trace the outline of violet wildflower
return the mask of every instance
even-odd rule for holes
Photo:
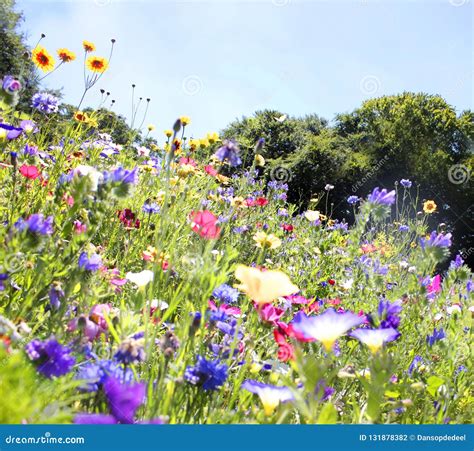
[[[214,290],[212,294],[213,298],[218,300],[222,303],[229,304],[237,302],[239,295],[239,291],[236,289],[226,284],[222,284]]]
[[[15,227],[19,230],[22,231],[26,230],[32,234],[45,235],[51,235],[53,232],[53,223],[54,219],[53,216],[45,217],[40,213],[36,214],[33,214],[25,220],[21,218],[15,223]]]
[[[347,202],[351,205],[353,205],[355,204],[359,201],[359,197],[354,195],[352,195],[347,198]]]
[[[383,299],[379,302],[378,309],[378,314],[380,321],[381,319],[380,326],[381,329],[388,329],[392,328],[397,329],[400,323],[400,315],[402,308],[401,301],[397,300],[392,303],[387,300]]]
[[[8,278],[9,277],[8,273],[0,273],[0,291],[4,291],[5,289],[5,282]]]
[[[427,346],[432,347],[436,342],[446,338],[446,335],[442,327],[438,330],[435,328],[432,335],[428,335],[426,338]]]
[[[450,264],[449,268],[452,269],[459,269],[464,263],[464,261],[460,254],[456,255],[455,259],[450,262]]]
[[[23,133],[23,129],[10,125],[11,124],[0,123],[0,142],[3,141],[9,141],[13,140],[17,138]]]
[[[412,182],[408,179],[401,179],[400,182],[401,185],[406,188],[411,188],[412,184]]]
[[[271,415],[279,404],[293,400],[294,396],[292,392],[288,387],[271,385],[253,380],[247,380],[242,384],[241,388],[250,392],[258,395],[264,408],[264,411],[267,416]]]
[[[80,266],[78,267],[87,271],[94,272],[100,269],[102,262],[100,255],[94,253],[89,257],[87,253],[86,252],[82,252],[79,257],[78,264]]]
[[[54,113],[58,111],[59,99],[53,95],[48,93],[36,93],[32,98],[32,102],[31,106],[39,111],[47,114]]]
[[[71,354],[71,349],[62,345],[56,340],[56,339],[52,338],[45,341],[42,341],[35,339],[26,345],[25,349],[30,359],[36,363],[38,372],[39,372],[49,379],[54,376],[58,377],[70,372],[75,363],[75,359]]]
[[[242,163],[241,159],[239,155],[240,150],[236,142],[232,140],[224,140],[222,146],[216,151],[215,156],[218,159],[223,162],[226,161],[233,167],[238,166]]]
[[[375,204],[386,205],[392,205],[395,201],[395,191],[393,190],[389,192],[385,189],[380,190],[380,188],[376,187],[373,191],[368,197],[368,201]]]
[[[21,90],[22,87],[21,82],[10,75],[5,75],[2,81],[2,89],[7,93],[11,95],[15,94],[16,93]]]
[[[452,244],[451,240],[452,234],[450,233],[445,234],[443,233],[438,233],[435,231],[433,231],[428,239],[424,238],[420,238],[420,242],[422,249],[429,248],[427,247],[436,248],[434,247],[441,248],[449,248]]]
[[[114,356],[117,361],[126,364],[140,362],[145,360],[144,341],[143,337],[137,337],[133,336],[122,341],[120,345],[118,350]]]
[[[195,366],[188,366],[185,371],[184,378],[191,384],[200,386],[205,390],[216,390],[223,385],[227,378],[227,372],[228,368],[226,364],[221,364],[219,359],[213,361],[211,360],[207,360],[198,354],[197,358],[197,362]]]

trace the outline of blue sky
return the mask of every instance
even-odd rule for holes
[[[351,111],[367,98],[405,91],[420,91],[441,95],[459,111],[473,107],[473,0],[276,0],[244,1],[85,0],[79,1],[17,0],[18,6],[25,14],[24,28],[33,46],[41,33],[45,33],[44,46],[52,52],[63,46],[81,54],[81,41],[86,38],[97,45],[97,54],[108,56],[110,37],[117,41],[110,69],[86,99],[86,105],[97,106],[99,98],[98,88],[109,90],[116,101],[116,111],[130,117],[131,84],[135,82],[137,95],[152,98],[147,123],[157,124],[157,132],[170,127],[177,116],[191,116],[194,136],[221,129],[232,120],[260,109],[271,108],[296,116],[315,113],[332,120],[336,113]],[[80,59],[63,67],[44,81],[48,87],[63,87],[66,102],[78,104],[82,91],[82,67]]]

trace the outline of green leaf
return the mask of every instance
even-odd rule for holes
[[[332,403],[328,402],[322,408],[317,421],[317,424],[333,424],[337,423],[338,415],[338,413],[336,409]]]

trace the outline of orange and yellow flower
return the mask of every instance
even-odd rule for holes
[[[79,122],[88,122],[89,120],[88,114],[81,111],[77,111],[74,115],[74,119]]]
[[[65,48],[61,48],[57,50],[57,53],[59,58],[63,63],[67,63],[75,60],[77,58],[76,57],[75,53]]]
[[[106,71],[108,67],[108,63],[106,59],[102,57],[92,56],[90,56],[86,61],[87,68],[92,72],[101,73],[105,72]]]
[[[55,63],[53,57],[49,54],[45,48],[41,46],[37,46],[32,52],[32,60],[36,66],[45,72],[49,72],[49,71],[53,70]]]
[[[434,201],[430,200],[427,201],[423,203],[423,211],[428,214],[434,213],[436,211],[437,207],[436,203]]]
[[[91,52],[95,51],[96,47],[95,46],[92,42],[84,40],[83,43],[83,47],[86,53],[87,52]]]

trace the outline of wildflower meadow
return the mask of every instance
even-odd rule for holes
[[[474,313],[472,273],[462,257],[452,252],[453,232],[444,224],[436,224],[437,201],[420,197],[418,186],[401,173],[393,186],[378,186],[359,195],[340,193],[353,219],[335,218],[330,208],[337,184],[328,184],[304,207],[288,200],[288,177],[274,169],[268,176],[265,138],[256,139],[243,155],[241,141],[210,131],[204,136],[194,137],[192,117],[170,117],[167,131],[148,126],[147,99],[134,98],[134,123],[116,143],[108,113],[111,96],[97,88],[97,82],[119,68],[120,62],[114,58],[115,39],[102,57],[96,50],[96,43],[83,41],[80,53],[60,48],[55,55],[47,49],[47,38],[41,40],[28,57],[35,67],[33,74],[1,73],[0,175],[0,423],[151,424],[373,424],[463,424],[472,422],[472,321]],[[57,94],[41,88],[41,80],[67,63],[84,72],[84,91],[74,108],[65,111]],[[87,107],[100,97],[99,108]]]

